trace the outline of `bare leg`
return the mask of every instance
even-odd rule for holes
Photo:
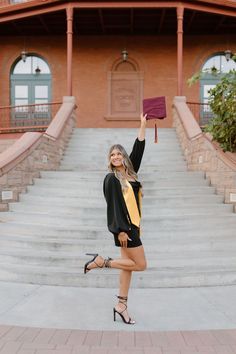
[[[119,292],[121,296],[128,296],[128,293],[130,285],[132,275],[132,271],[122,270],[120,270],[120,288],[119,286],[120,291]]]
[[[121,296],[123,298],[128,298],[128,294],[131,280],[132,275],[132,271],[128,270],[125,270],[121,269],[120,272],[120,277],[119,296]],[[129,321],[129,316],[126,305],[126,301],[119,300],[117,305],[115,307],[118,312],[122,313],[122,314],[127,322]],[[123,259],[127,259],[126,249],[122,248],[121,249],[121,258]]]
[[[139,246],[132,248],[127,248],[121,247],[121,258],[107,261],[101,256],[97,256],[86,268],[90,270],[98,267],[102,268],[106,265],[111,268],[120,269],[120,278],[119,301],[114,310],[120,313],[127,323],[136,323],[130,319],[127,309],[127,301],[130,284],[132,275],[132,271],[142,271],[146,269],[146,261],[143,246]]]
[[[124,255],[122,252],[122,258],[114,259],[110,260],[108,265],[112,268],[130,271],[142,271],[146,269],[146,261],[143,246],[137,246],[139,247],[129,248],[122,248],[122,249],[125,253]],[[104,265],[104,258],[100,256],[98,256],[95,260],[95,262],[91,262],[88,266],[89,270],[100,267],[102,268]]]
[[[122,296],[128,296],[129,289],[132,275],[132,271],[128,270],[121,269],[120,274],[120,288],[119,295]],[[121,258],[123,259],[127,259],[128,257],[126,251],[126,249],[122,248],[120,249],[121,253]]]

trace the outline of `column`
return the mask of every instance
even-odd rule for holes
[[[183,26],[184,8],[182,7],[177,7],[177,95],[182,97],[183,93]]]
[[[73,8],[69,6],[66,10],[67,18],[67,96],[72,96],[72,62],[73,42]]]

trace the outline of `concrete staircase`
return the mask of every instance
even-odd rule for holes
[[[130,150],[136,136],[136,129],[75,129],[59,171],[41,172],[41,178],[35,180],[35,184],[28,187],[27,193],[21,195],[20,202],[11,204],[10,211],[0,214],[0,280],[44,284],[89,287],[117,287],[117,269],[96,270],[86,275],[83,274],[83,263],[89,259],[85,252],[98,252],[105,256],[118,257],[119,249],[114,247],[112,235],[106,229],[106,208],[102,190],[103,178],[107,171],[107,153],[110,146],[117,141]],[[153,130],[147,129],[146,148],[139,176],[144,188],[142,231],[142,238],[148,262],[148,271],[135,273],[132,286],[143,288],[236,284],[236,215],[230,205],[223,204],[223,198],[215,194],[215,190],[204,177],[204,173],[187,171],[186,165],[174,129],[159,129],[159,144],[153,144]]]

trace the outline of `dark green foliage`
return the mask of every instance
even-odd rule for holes
[[[206,127],[205,131],[210,132],[213,137],[220,145],[224,151],[236,152],[236,71],[234,69],[228,73],[224,75],[219,83],[214,88],[210,90],[209,102],[211,109],[214,114],[214,118],[212,118]]]
[[[195,73],[188,81],[189,86],[197,82],[201,79],[209,75],[218,76],[221,78],[220,81],[213,89],[209,90],[210,95],[209,98],[209,104],[214,116],[208,123],[204,128],[204,131],[210,132],[214,140],[218,142],[224,151],[236,152],[236,70],[232,70],[228,73],[223,76],[219,73],[215,67]],[[232,55],[232,59],[236,62],[236,54]]]

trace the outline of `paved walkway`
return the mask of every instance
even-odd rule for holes
[[[221,354],[231,354],[236,353],[236,330],[186,331],[162,332],[152,332],[98,331],[66,330],[54,329],[45,329],[22,327],[0,326],[0,353],[3,354],[89,354],[188,354],[210,354],[214,353]]]
[[[0,354],[133,354],[210,354],[214,353],[223,354],[236,354],[236,286],[198,288],[140,289],[131,289],[129,309],[131,314],[135,314],[137,324],[133,326],[124,325],[121,321],[113,322],[112,308],[116,300],[114,289],[97,289],[42,286],[0,282],[0,291]]]

